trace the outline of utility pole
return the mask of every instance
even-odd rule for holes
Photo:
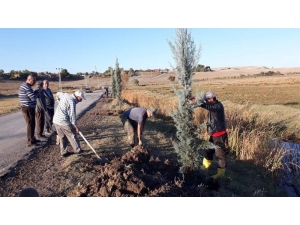
[[[61,77],[60,72],[62,68],[56,68],[57,71],[58,69],[59,79],[59,89],[61,93],[62,91]]]

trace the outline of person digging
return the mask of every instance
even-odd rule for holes
[[[217,149],[210,149],[206,150],[206,154],[203,160],[203,164],[201,168],[205,170],[209,169],[211,165],[213,160],[214,154],[218,160],[217,174],[212,176],[213,180],[224,176],[226,170],[227,162],[226,157],[227,151],[228,137],[226,129],[225,115],[224,108],[223,104],[217,100],[216,95],[212,92],[206,92],[202,99],[198,99],[194,97],[190,99],[193,103],[193,108],[200,107],[208,110],[208,115],[207,132],[210,136],[209,141],[220,147]]]
[[[66,157],[68,154],[68,149],[67,147],[69,141],[71,145],[74,153],[78,154],[82,153],[79,142],[76,136],[76,133],[79,133],[79,129],[77,125],[76,112],[76,105],[83,100],[87,100],[84,95],[83,92],[78,90],[73,94],[65,93],[61,92],[57,92],[56,97],[58,101],[58,105],[54,114],[53,120],[57,133],[57,141],[60,145],[60,152],[62,157]]]
[[[127,132],[128,141],[132,149],[136,146],[138,141],[138,145],[143,146],[143,142],[142,137],[147,119],[152,117],[156,112],[158,110],[154,107],[152,106],[148,108],[137,107],[130,109],[124,112],[121,117],[121,120],[123,124],[124,128]]]

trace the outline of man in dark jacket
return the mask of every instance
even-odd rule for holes
[[[36,100],[38,97],[38,93],[33,91],[32,88],[36,81],[35,77],[31,74],[27,77],[26,83],[25,81],[20,87],[19,90],[19,97],[22,113],[27,125],[27,147],[30,147],[38,142],[34,135],[35,127],[35,116]]]
[[[139,107],[135,107],[124,112],[122,116],[121,115],[121,120],[124,126],[124,128],[127,132],[128,140],[131,147],[133,149],[137,141],[139,145],[143,146],[143,142],[142,137],[145,126],[145,125],[147,118],[151,118],[156,111],[156,107],[151,107],[147,109],[145,108]]]
[[[44,94],[46,102],[46,106],[49,117],[45,117],[46,121],[46,133],[50,134],[53,132],[52,128],[53,124],[54,108],[54,106],[55,102],[54,97],[50,88],[49,87],[49,82],[48,80],[44,80],[43,83]]]
[[[37,88],[34,90],[38,93],[39,97],[37,100],[35,116],[36,118],[36,135],[38,139],[39,139],[46,136],[42,133],[44,132],[45,118],[46,117],[48,116],[46,106],[46,102],[43,87],[43,83],[42,81],[38,81],[37,84]]]
[[[213,158],[214,154],[218,160],[218,172],[211,178],[216,179],[225,175],[227,161],[226,158],[228,138],[226,127],[224,107],[222,103],[216,99],[215,93],[211,92],[207,92],[202,99],[198,99],[194,98],[190,99],[195,103],[193,107],[201,107],[208,110],[208,116],[207,131],[210,136],[209,141],[221,148],[215,149],[210,149],[206,151],[206,155],[203,160],[203,164],[202,168],[208,170],[212,163]]]

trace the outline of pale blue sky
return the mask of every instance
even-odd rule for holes
[[[170,63],[174,63],[167,40],[173,41],[175,34],[175,28],[143,28],[90,28],[76,28],[46,28],[42,29],[36,28],[1,28],[0,33],[0,68],[7,72],[11,70],[22,70],[26,69],[37,72],[46,71],[55,72],[57,67],[66,68],[70,73],[85,72],[90,72],[96,69],[101,73],[110,66],[114,67],[117,56],[121,68],[128,69],[140,69],[171,68]],[[246,28],[242,29],[214,28],[192,28],[191,32],[197,47],[202,44],[202,52],[199,64],[208,65],[212,67],[255,66],[280,67],[299,67],[300,51],[300,29],[277,28],[273,29],[260,28],[256,29]]]

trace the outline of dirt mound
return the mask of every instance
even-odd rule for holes
[[[113,100],[113,98],[109,98],[105,97],[100,100],[104,103],[111,103]]]
[[[149,161],[150,158],[149,153],[147,150],[140,146],[135,146],[131,151],[126,153],[126,154],[121,157],[121,162],[126,163],[133,162],[137,163],[141,163]]]
[[[97,112],[90,113],[93,115],[97,115],[108,116],[118,116],[122,114],[123,112],[123,110],[100,110]]]
[[[78,184],[67,196],[80,197],[123,197],[152,196],[213,196],[213,194],[203,186],[199,185],[188,185],[183,181],[176,177],[178,168],[169,164],[167,160],[163,162],[157,157],[156,159],[150,156],[150,152],[146,149],[136,145],[134,149],[124,154],[123,156],[115,158],[103,166],[101,166],[91,162],[86,164],[82,171],[93,170],[97,174],[92,181]]]

